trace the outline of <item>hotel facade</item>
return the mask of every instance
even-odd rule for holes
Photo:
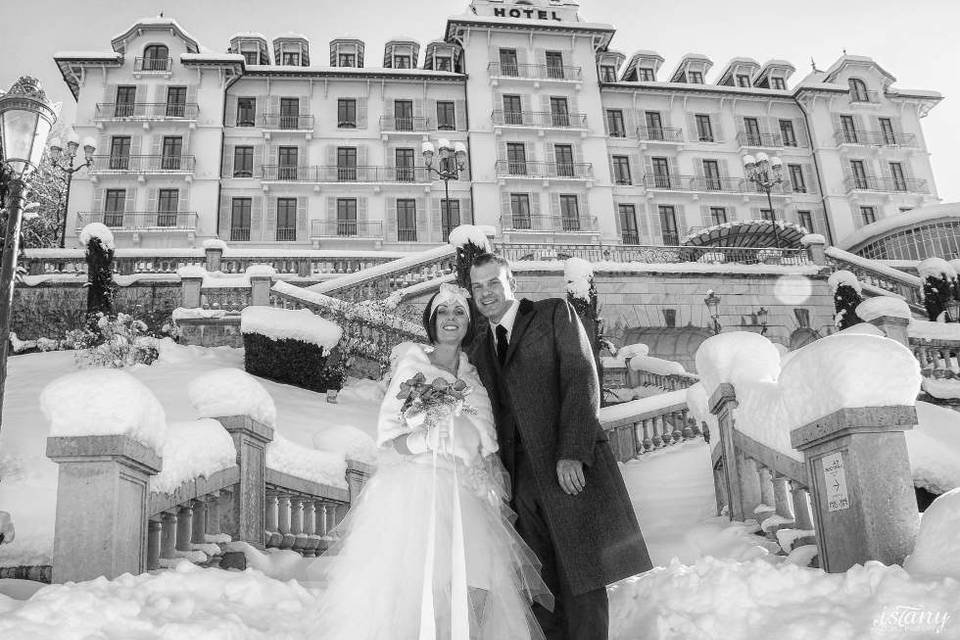
[[[390,39],[382,52],[367,51],[362,40],[340,37],[319,53],[303,35],[235,34],[223,53],[209,53],[171,18],[143,19],[112,40],[110,52],[64,52],[54,57],[77,102],[76,133],[98,140],[95,167],[76,176],[67,216],[70,230],[98,221],[113,229],[119,247],[184,248],[218,236],[234,247],[421,250],[446,241],[450,229],[462,223],[489,225],[503,242],[539,244],[678,245],[702,229],[736,221],[775,219],[827,236],[828,242],[878,259],[960,255],[960,216],[950,208],[935,215],[907,213],[939,202],[920,120],[942,99],[937,92],[895,88],[895,78],[871,58],[845,55],[826,70],[812,70],[799,80],[789,61],[735,58],[719,69],[706,55],[690,53],[669,67],[657,52],[639,51],[628,57],[609,48],[614,27],[581,21],[576,3],[473,0],[465,14],[448,19],[442,38],[424,45],[406,38]],[[468,152],[463,172],[446,186],[423,164],[422,143],[465,143]],[[782,158],[783,178],[769,198],[746,178],[742,157],[761,153]]]

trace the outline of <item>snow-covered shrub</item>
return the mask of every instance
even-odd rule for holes
[[[957,272],[948,262],[939,258],[927,258],[918,264],[918,272],[923,281],[922,294],[924,306],[930,321],[936,322],[945,311],[950,301],[956,293],[957,285]]]
[[[861,286],[855,274],[845,270],[840,270],[830,276],[828,283],[833,292],[835,311],[834,324],[840,331],[864,321],[857,314],[857,308],[863,300]]]
[[[140,364],[150,365],[158,356],[155,338],[148,336],[146,323],[126,314],[120,313],[112,317],[99,313],[90,321],[93,326],[68,332],[67,340],[74,346],[76,364],[82,368],[97,367],[122,368]]]
[[[87,313],[91,316],[98,313],[110,314],[113,310],[113,304],[116,291],[116,285],[113,280],[112,265],[115,250],[112,233],[105,225],[98,223],[91,223],[84,227],[80,234],[81,243],[85,246],[88,278],[87,287]]]

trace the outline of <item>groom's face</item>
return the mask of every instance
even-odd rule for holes
[[[471,294],[480,313],[492,323],[498,323],[515,299],[514,288],[514,281],[507,268],[493,262],[471,268]]]

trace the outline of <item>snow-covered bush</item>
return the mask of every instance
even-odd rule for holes
[[[91,223],[84,227],[81,232],[80,239],[85,248],[88,278],[87,287],[87,311],[88,315],[100,313],[110,314],[113,310],[113,303],[116,289],[116,285],[113,280],[112,265],[115,250],[112,233],[105,225],[98,223]]]
[[[835,325],[840,331],[864,321],[857,315],[857,308],[863,300],[861,285],[856,276],[851,271],[840,270],[829,276],[828,283],[832,290],[836,312],[834,319]]]
[[[929,320],[934,322],[939,321],[941,316],[956,293],[957,285],[957,272],[948,262],[939,258],[927,258],[918,264],[918,272],[923,281],[922,294],[924,306]]]
[[[82,368],[98,367],[115,368],[122,368],[140,364],[150,365],[157,357],[156,339],[147,335],[147,327],[145,323],[126,314],[120,313],[112,317],[99,313],[90,321],[92,326],[68,332],[67,341],[76,349],[75,360],[78,366]]]

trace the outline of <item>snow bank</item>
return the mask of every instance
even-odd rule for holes
[[[201,245],[203,249],[218,249],[222,251],[226,250],[227,246],[226,242],[221,239],[217,238],[210,238],[203,241]]]
[[[312,439],[314,448],[322,451],[341,452],[347,460],[354,460],[373,465],[377,464],[377,448],[374,439],[356,427],[349,425],[334,425],[315,433]]]
[[[206,276],[207,272],[203,266],[195,265],[188,265],[177,268],[177,275],[181,278],[202,278]]]
[[[670,392],[662,393],[647,397],[601,408],[599,414],[601,423],[609,424],[625,418],[642,414],[653,413],[684,402],[686,398],[686,390],[679,390]]]
[[[150,478],[150,491],[169,493],[175,490],[181,483],[199,476],[209,477],[219,471],[236,465],[236,450],[232,438],[218,421],[210,419],[173,422],[167,425],[167,434],[162,450],[163,466],[159,474]]]
[[[940,258],[932,257],[921,261],[917,267],[920,278],[924,280],[929,277],[938,278],[944,278],[948,280],[957,278],[957,271],[947,261]]]
[[[272,277],[277,275],[277,271],[276,268],[268,264],[250,264],[245,270],[244,274],[248,277]]]
[[[686,389],[686,401],[690,414],[697,422],[701,426],[705,421],[713,436],[710,443],[711,448],[717,445],[719,441],[719,428],[717,417],[710,412],[709,401],[710,396],[706,391],[702,381],[691,386]]]
[[[887,316],[907,319],[908,320],[912,319],[912,313],[908,305],[903,299],[886,296],[877,296],[872,298],[868,298],[856,307],[856,314],[862,319],[867,322],[883,316]]]
[[[697,368],[708,394],[712,394],[720,384],[728,382],[738,386],[743,383],[762,381],[772,382],[776,380],[780,367],[780,354],[771,342],[759,334],[752,332],[729,332],[713,336],[704,341],[699,348],[695,357]]]
[[[149,388],[126,371],[113,369],[89,369],[66,375],[48,384],[40,394],[40,404],[44,415],[50,423],[49,436],[126,435],[160,453],[163,447],[166,428],[164,409]]]
[[[960,324],[956,323],[946,323],[912,319],[908,328],[908,335],[912,338],[918,338],[928,340],[939,340],[956,341],[960,342]]]
[[[639,355],[629,359],[629,368],[635,371],[643,371],[660,375],[686,375],[687,373],[680,363],[649,356]]]
[[[564,265],[564,277],[566,284],[566,292],[575,298],[588,301],[591,283],[593,278],[593,268],[591,264],[585,260],[576,257],[565,260]]]
[[[266,467],[300,478],[326,485],[347,488],[346,477],[346,463],[343,455],[326,451],[320,451],[299,445],[289,440],[278,433],[274,433],[274,440],[266,446]]]
[[[960,413],[947,408],[923,402],[917,402],[918,426],[904,433],[915,485],[922,487],[936,494],[944,493],[960,486]]]
[[[648,356],[649,352],[649,345],[642,343],[636,343],[634,344],[626,345],[617,350],[616,356],[621,359],[632,358],[640,356]]]
[[[838,270],[832,274],[828,279],[828,286],[830,287],[831,291],[835,293],[840,284],[845,284],[850,286],[855,289],[857,293],[862,295],[862,290],[861,285],[856,275],[849,271],[845,270]]]
[[[98,238],[105,249],[114,249],[114,238],[112,233],[108,227],[101,223],[94,222],[86,225],[80,232],[80,243],[85,249],[92,238]]]
[[[826,244],[826,238],[821,234],[809,233],[801,238],[800,241],[801,245],[805,247],[814,244]]]
[[[191,403],[200,416],[212,418],[236,415],[246,415],[270,427],[274,427],[276,422],[276,408],[272,397],[254,377],[239,369],[231,368],[222,368],[203,374],[192,381],[187,389]]]
[[[922,385],[923,390],[931,396],[935,398],[944,399],[960,399],[960,379],[952,378],[924,378]]]
[[[343,334],[342,329],[335,323],[318,316],[307,309],[293,310],[269,307],[249,306],[241,311],[241,333],[258,333],[275,340],[292,339],[314,344],[322,348],[326,356],[338,344]]]
[[[487,236],[483,228],[472,225],[459,225],[450,232],[448,240],[451,245],[459,248],[471,243],[488,252],[492,250]]]
[[[957,534],[960,529],[960,487],[940,496],[922,513],[919,533],[913,553],[904,561],[904,568],[912,575],[921,577],[949,577],[960,581],[960,538]]]
[[[178,307],[172,311],[172,319],[175,321],[187,319],[217,319],[225,317],[228,311],[221,309],[188,308]]]

